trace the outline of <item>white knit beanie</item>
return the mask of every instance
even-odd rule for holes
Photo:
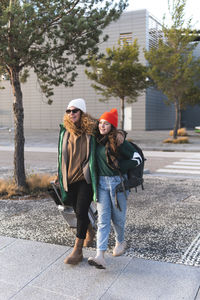
[[[73,106],[79,109],[83,112],[86,113],[86,107],[85,100],[80,98],[72,100],[71,100],[68,105],[67,108],[68,109]]]

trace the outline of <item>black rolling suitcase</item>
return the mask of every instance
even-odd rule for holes
[[[73,207],[70,205],[67,206],[62,203],[61,199],[61,195],[60,191],[59,186],[52,181],[51,183],[51,187],[48,191],[51,197],[54,201],[56,204],[59,211],[66,221],[69,227],[72,228],[76,228],[77,224],[76,216],[74,212]],[[97,212],[96,207],[94,203],[92,202],[89,209],[88,215],[91,223],[94,229],[95,228],[96,230]]]

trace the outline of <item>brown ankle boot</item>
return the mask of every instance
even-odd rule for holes
[[[75,244],[73,249],[72,253],[65,258],[64,263],[66,264],[70,264],[75,265],[82,261],[83,260],[83,256],[82,249],[84,240],[82,239],[76,238]]]
[[[93,245],[93,240],[95,236],[95,232],[91,224],[91,222],[88,226],[87,233],[86,232],[86,237],[83,244],[84,247],[92,247]]]

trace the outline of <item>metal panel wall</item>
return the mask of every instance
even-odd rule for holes
[[[197,105],[193,107],[189,106],[187,108],[184,112],[184,109],[181,114],[181,125],[186,128],[191,129],[195,128],[196,126],[200,126],[200,105]]]
[[[167,105],[165,101],[166,97],[159,91],[154,88],[149,88],[147,89],[146,104],[146,130],[154,130],[171,129],[174,127],[175,121],[175,110],[174,105]]]

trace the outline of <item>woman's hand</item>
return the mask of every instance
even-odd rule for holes
[[[56,185],[59,184],[59,178],[57,173],[55,180],[54,181],[54,182]]]
[[[123,143],[125,139],[125,137],[123,133],[122,132],[118,132],[116,138],[117,146],[120,146],[122,143],[123,145]]]

